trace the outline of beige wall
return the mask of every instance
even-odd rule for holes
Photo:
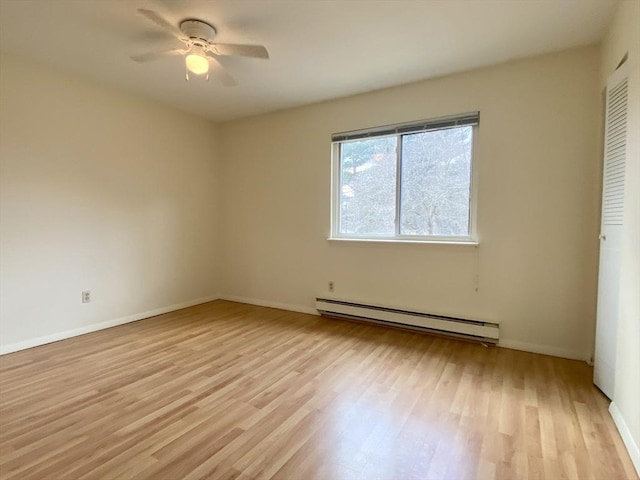
[[[218,260],[216,254],[218,177],[216,128],[210,123],[80,79],[3,55],[0,59],[0,255],[2,264],[0,280],[0,349],[76,330],[216,294],[218,287]],[[92,290],[92,303],[81,305],[81,290]]]
[[[311,311],[315,295],[327,295],[327,281],[334,280],[336,297],[502,322],[503,345],[584,359],[591,357],[593,342],[597,260],[599,143],[599,58],[596,46],[513,62],[466,73],[224,124],[221,129],[224,184],[222,218],[224,260],[222,290],[224,297]],[[475,165],[479,171],[478,212],[479,247],[327,242],[330,224],[330,135],[335,132],[472,111],[481,110]],[[479,275],[479,292],[474,291],[474,276]]]
[[[620,287],[615,389],[612,407],[612,412],[634,462],[636,469],[640,476],[640,208],[640,1],[622,1],[608,33],[603,42],[602,55],[602,89],[606,83],[606,79],[613,72],[625,53],[629,55],[628,61],[630,69],[629,84],[628,138],[626,161],[625,209],[620,279]]]

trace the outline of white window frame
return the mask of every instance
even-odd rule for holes
[[[478,187],[477,148],[479,121],[471,125],[454,125],[438,128],[427,128],[420,130],[389,134],[375,135],[375,131],[394,129],[400,130],[422,122],[413,122],[358,131],[361,135],[360,139],[373,138],[397,137],[396,156],[396,194],[395,235],[364,235],[340,233],[340,209],[341,179],[340,174],[341,150],[341,144],[351,140],[343,139],[332,142],[331,189],[331,232],[328,240],[375,242],[443,244],[478,246],[477,223],[477,195]],[[470,189],[469,222],[469,235],[465,236],[405,235],[400,234],[400,199],[402,159],[401,154],[401,136],[406,135],[455,127],[472,126]],[[425,121],[427,123],[445,122],[450,119],[455,119],[466,115],[461,115]],[[344,136],[342,134],[335,134],[332,138]]]

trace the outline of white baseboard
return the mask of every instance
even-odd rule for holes
[[[240,296],[222,294],[209,296],[164,307],[103,322],[82,327],[7,345],[0,346],[0,355],[6,354],[46,344],[108,328],[128,323],[219,299],[285,310],[314,315],[319,315],[316,308]],[[532,344],[508,339],[500,339],[498,346],[506,348],[571,359],[588,361],[588,356],[582,353],[548,346]]]
[[[584,353],[549,346],[533,344],[507,339],[499,339],[498,346],[506,348],[570,359],[588,361],[589,356]],[[312,307],[307,307],[296,305],[240,296],[221,294],[218,299],[224,300],[286,310],[291,311],[315,315],[319,315],[318,311]]]
[[[629,454],[638,476],[640,476],[640,447],[635,441],[627,425],[622,413],[614,402],[610,402],[609,411],[620,434]]]
[[[155,316],[219,299],[218,295],[214,295],[180,303],[111,320],[81,327],[31,339],[24,341],[0,346],[0,355],[6,354],[50,343],[116,326]]]
[[[222,294],[218,298],[222,300],[226,300],[236,302],[279,309],[302,313],[315,315],[319,315],[318,311],[312,307],[307,307],[284,303],[267,301],[259,299],[237,296]]]
[[[583,352],[579,352],[550,346],[526,343],[515,340],[504,339],[500,339],[498,345],[500,347],[540,354],[564,358],[576,360],[587,361],[589,360],[589,356]]]

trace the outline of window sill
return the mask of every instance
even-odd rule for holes
[[[408,240],[400,239],[385,239],[363,238],[352,238],[330,237],[326,239],[331,242],[352,242],[375,243],[398,244],[420,244],[443,245],[449,245],[471,247],[479,247],[479,241],[467,240],[456,241],[452,240],[426,240],[406,239]]]

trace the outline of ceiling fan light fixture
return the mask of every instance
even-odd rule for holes
[[[185,64],[187,69],[191,72],[197,75],[202,75],[208,73],[209,67],[209,63],[207,58],[201,55],[194,53],[189,53],[185,58]]]
[[[131,56],[132,60],[142,63],[158,59],[167,56],[180,56],[184,58],[185,66],[185,80],[189,81],[190,74],[202,76],[208,81],[210,65],[216,69],[216,75],[223,85],[230,86],[238,85],[231,76],[224,72],[223,64],[218,61],[217,56],[233,56],[268,59],[269,55],[266,48],[261,45],[215,43],[216,29],[211,25],[203,21],[195,19],[188,19],[181,22],[177,26],[154,11],[142,8],[137,10],[140,14],[184,44],[184,49],[177,48],[157,52],[152,52]]]

